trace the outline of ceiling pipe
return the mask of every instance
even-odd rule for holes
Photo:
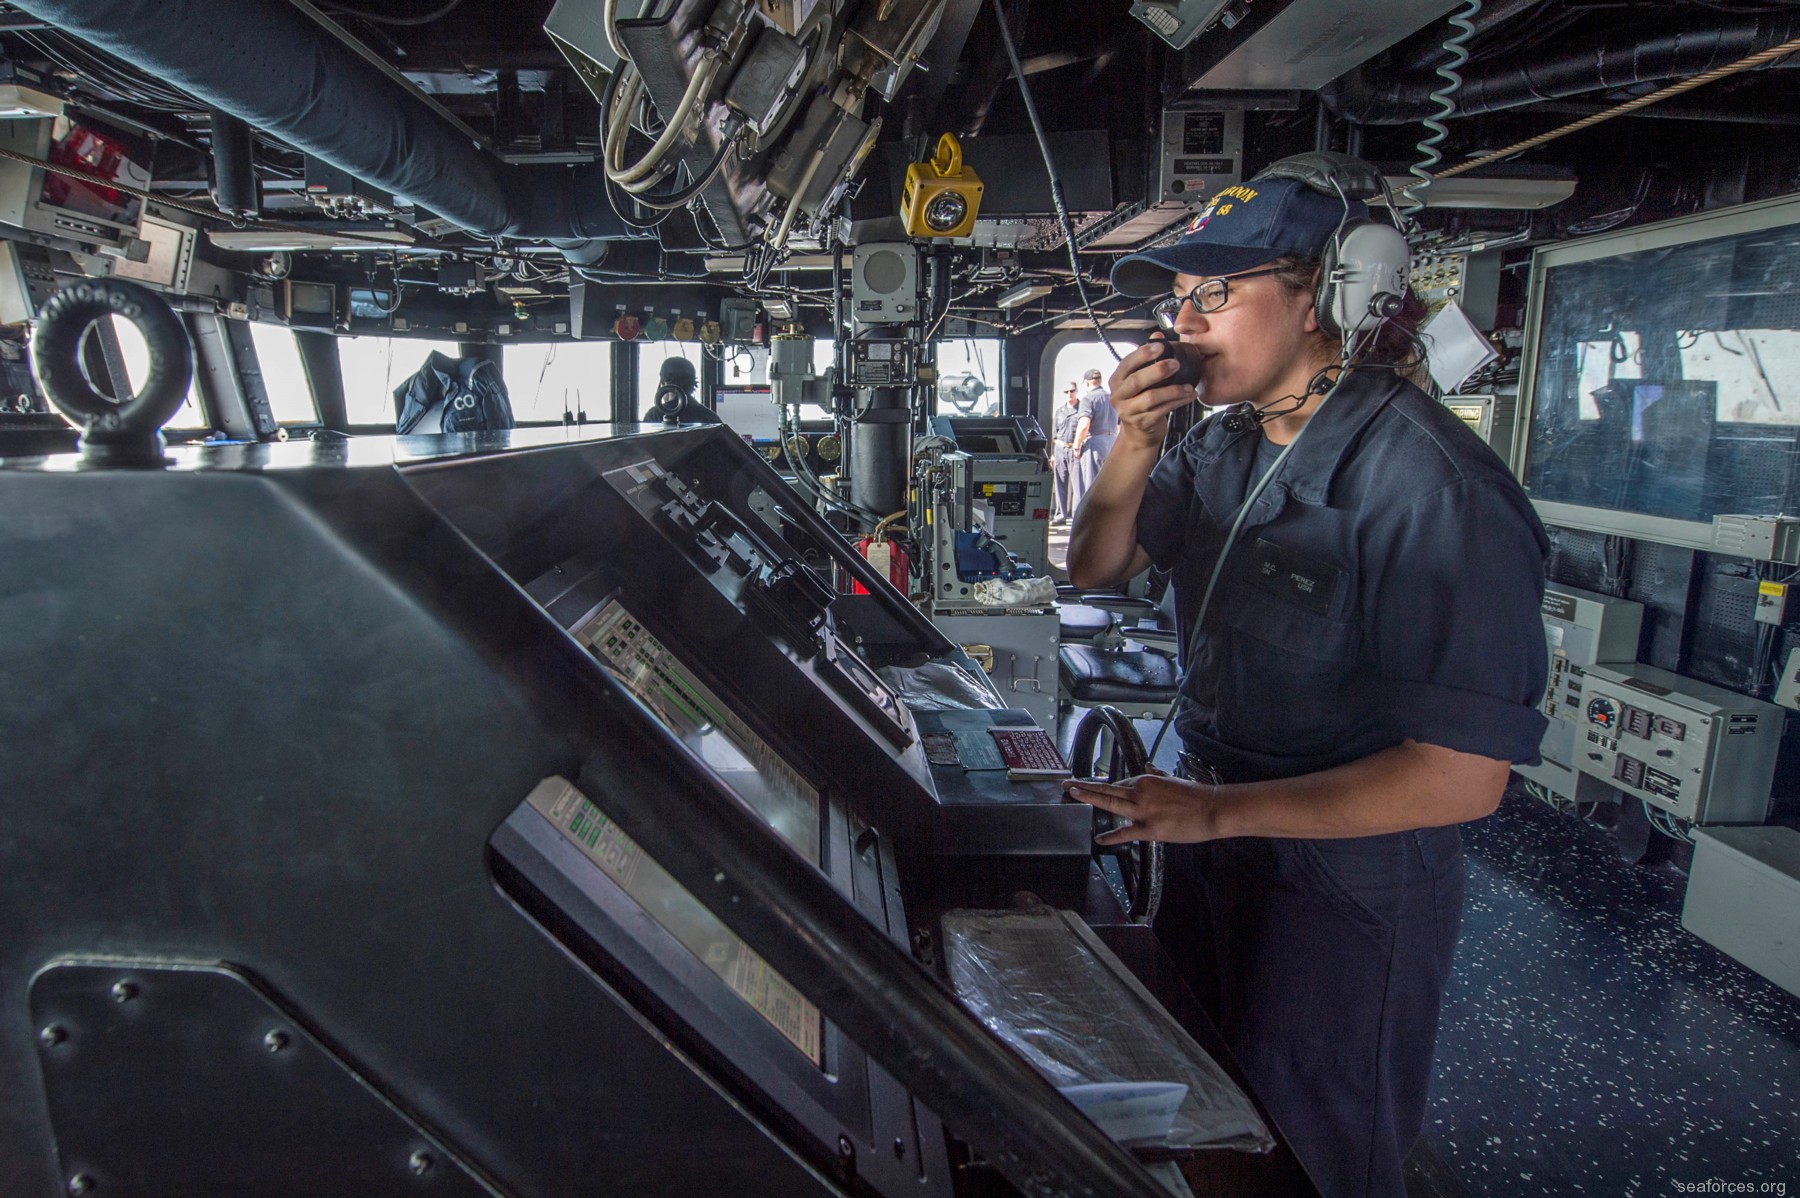
[[[1771,14],[1703,27],[1661,32],[1648,38],[1621,25],[1586,40],[1561,43],[1553,53],[1493,62],[1476,61],[1465,67],[1452,118],[1521,107],[1596,91],[1701,74],[1800,36],[1800,14]],[[1336,115],[1359,124],[1403,124],[1436,114],[1430,94],[1444,82],[1434,73],[1400,74],[1359,67],[1327,85],[1319,94]]]
[[[557,241],[621,240],[641,236],[621,222],[605,198],[600,166],[508,165],[478,147],[449,123],[282,0],[19,0],[13,7],[139,67],[211,108],[225,112],[366,182],[428,209],[474,234]]]

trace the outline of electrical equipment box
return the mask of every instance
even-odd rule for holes
[[[1548,584],[1541,605],[1549,660],[1546,689],[1539,708],[1550,721],[1540,742],[1540,764],[1514,766],[1516,772],[1564,799],[1579,802],[1611,801],[1609,783],[1577,771],[1574,760],[1586,669],[1600,662],[1630,663],[1636,661],[1643,611],[1641,603],[1558,584]]]
[[[1794,994],[1800,995],[1800,831],[1780,826],[1695,829],[1695,846],[1681,923],[1689,931]]]
[[[1244,112],[1238,110],[1170,109],[1163,113],[1157,200],[1162,201],[1183,201],[1198,204],[1222,188],[1242,181]]]
[[[932,623],[949,639],[963,645],[987,646],[992,652],[992,665],[986,671],[1007,704],[1028,711],[1043,729],[1056,729],[1060,617],[1054,607],[1042,612],[970,609],[948,610],[940,605],[931,616]]]
[[[1791,565],[1800,564],[1800,519],[1784,516],[1763,517],[1740,515],[1715,515],[1712,520],[1712,549],[1716,552]]]
[[[910,322],[919,319],[919,254],[916,247],[903,243],[873,243],[855,247],[851,285],[852,315],[856,323],[865,324]]]
[[[915,362],[917,347],[914,341],[888,338],[859,338],[848,342],[848,385],[855,386],[894,387],[911,385],[918,380]]]
[[[1516,396],[1496,394],[1446,395],[1442,401],[1448,409],[1472,429],[1505,461],[1510,465],[1516,414]]]
[[[749,298],[728,298],[721,301],[720,312],[721,339],[728,344],[750,344],[756,339],[757,311],[757,301]]]
[[[1042,460],[1027,456],[983,455],[976,457],[971,478],[971,502],[976,515],[994,537],[1013,554],[1030,563],[1039,574],[1048,574],[1048,527],[1051,477]]]
[[[1779,705],[1800,711],[1800,647],[1790,651],[1774,695],[1774,701]]]
[[[1432,316],[1448,302],[1458,302],[1473,325],[1486,332],[1495,328],[1502,250],[1494,249],[1475,253],[1419,254],[1410,263],[1409,286]]]
[[[1697,824],[1756,824],[1767,819],[1774,768],[1785,712],[1775,705],[1647,665],[1591,665],[1585,672],[1575,747],[1575,768],[1648,803]]]

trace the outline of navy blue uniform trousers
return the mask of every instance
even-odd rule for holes
[[[1217,1023],[1255,1091],[1325,1198],[1403,1198],[1402,1162],[1422,1130],[1441,1002],[1463,909],[1465,866],[1458,830],[1452,827],[1340,840],[1237,838],[1170,848],[1165,896],[1155,930]]]

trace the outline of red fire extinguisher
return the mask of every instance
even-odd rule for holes
[[[896,542],[865,537],[857,542],[857,550],[871,565],[877,573],[885,577],[904,595],[909,593],[910,559],[902,546]],[[868,594],[868,590],[858,581],[852,580],[851,594]]]

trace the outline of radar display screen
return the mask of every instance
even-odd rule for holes
[[[790,846],[816,867],[820,862],[820,801],[817,789],[698,679],[618,601],[609,601],[576,627],[574,638],[608,666],[618,680],[693,751]]]
[[[822,1018],[817,1008],[668,873],[574,786],[558,776],[540,782],[528,802],[613,882],[818,1068],[823,1066]]]

